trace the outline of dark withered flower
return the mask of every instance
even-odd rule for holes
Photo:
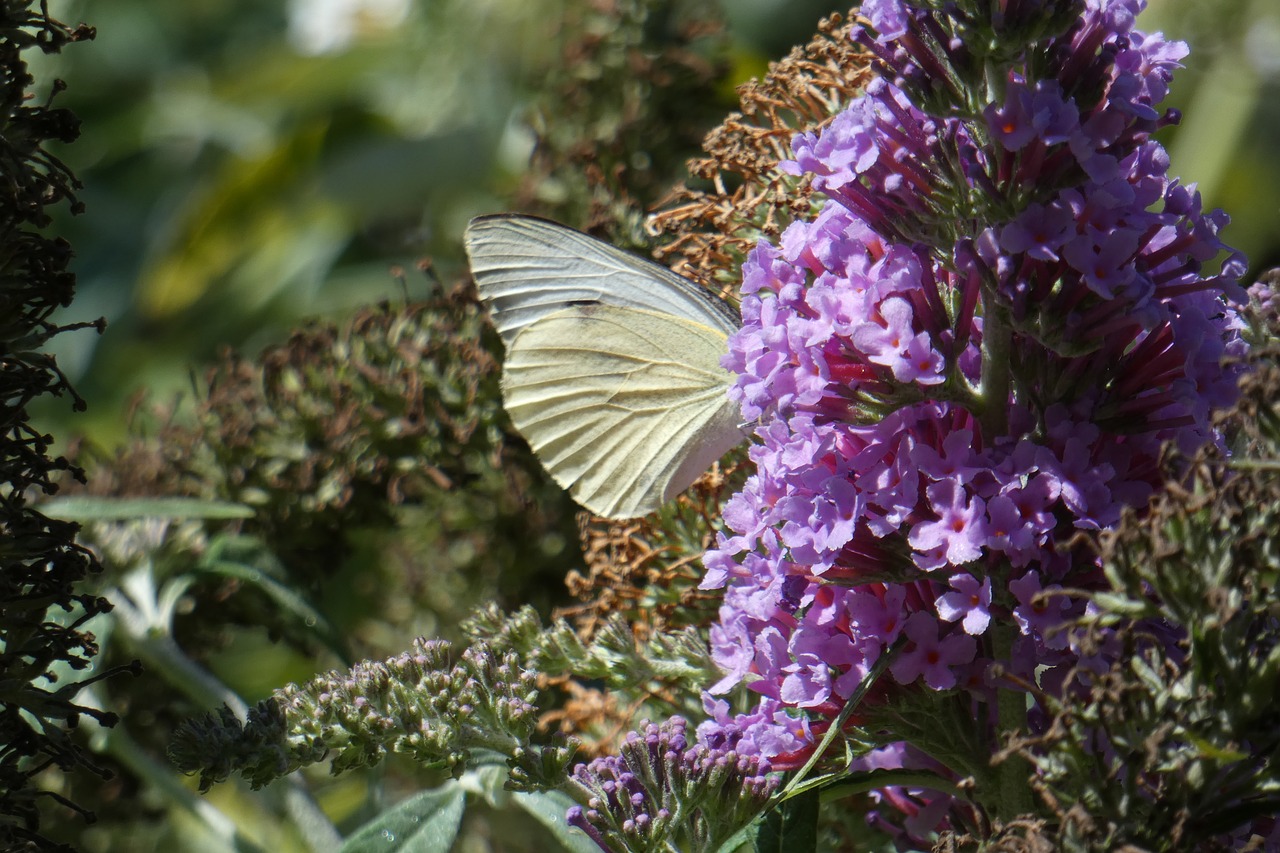
[[[38,787],[36,777],[48,769],[106,774],[69,733],[85,716],[111,727],[117,716],[73,701],[83,686],[114,673],[110,669],[88,679],[76,677],[90,666],[98,651],[95,637],[81,629],[90,618],[111,609],[105,600],[80,590],[85,577],[101,569],[91,553],[75,544],[76,525],[48,518],[31,507],[31,498],[56,491],[54,480],[60,475],[83,476],[66,459],[49,455],[53,437],[34,430],[28,423],[27,405],[43,396],[70,396],[76,408],[84,408],[52,358],[40,350],[51,337],[74,326],[60,326],[49,320],[54,311],[71,303],[75,281],[68,269],[72,251],[65,241],[47,234],[51,206],[65,204],[78,213],[76,178],[44,148],[48,141],[71,142],[79,135],[79,123],[69,111],[37,98],[23,52],[35,47],[49,54],[94,34],[88,27],[70,28],[49,17],[45,4],[9,2],[0,11],[0,171],[5,177],[0,195],[0,231],[4,241],[0,264],[0,370],[4,397],[0,409],[0,541],[0,683],[5,684],[0,711],[0,846],[7,850],[40,850],[60,847],[40,833],[45,804],[59,803],[91,821],[92,816],[61,796]]]

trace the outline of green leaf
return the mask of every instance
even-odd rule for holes
[[[39,511],[52,518],[76,521],[118,521],[149,518],[180,519],[200,518],[211,519],[251,518],[255,512],[249,507],[237,503],[176,496],[170,497],[128,498],[87,496],[72,496],[45,501],[38,506]]]
[[[820,799],[818,790],[812,790],[788,799],[766,816],[757,834],[755,848],[758,853],[804,853],[817,850],[817,824],[820,807]]]
[[[736,832],[717,847],[715,853],[737,853],[741,851],[748,853],[757,849],[757,840],[760,829],[768,815],[763,815],[756,818]]]
[[[217,537],[207,552],[194,568],[194,572],[232,578],[257,587],[281,609],[310,630],[338,659],[347,662],[348,653],[343,639],[324,615],[309,599],[281,579],[285,572],[276,559],[259,541],[249,536]]]
[[[442,787],[424,792],[412,797],[375,818],[346,839],[340,853],[448,853],[457,835],[465,805],[465,790],[455,783],[447,783]]]
[[[1247,760],[1250,754],[1244,750],[1232,749],[1214,743],[1205,738],[1192,735],[1188,735],[1188,742],[1197,749],[1200,757],[1219,762],[1237,762]]]
[[[513,793],[512,802],[524,810],[545,826],[567,851],[574,853],[599,853],[599,848],[586,834],[566,823],[565,815],[568,808],[576,804],[570,796],[560,791],[545,791],[533,793]]]

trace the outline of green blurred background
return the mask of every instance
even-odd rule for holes
[[[388,269],[431,255],[445,280],[461,269],[460,233],[471,215],[505,209],[528,168],[539,97],[561,69],[564,44],[584,17],[580,0],[75,0],[51,3],[55,17],[95,25],[98,39],[41,61],[36,79],[64,78],[70,88],[57,99],[83,119],[82,139],[58,152],[84,183],[85,213],[58,225],[76,250],[80,293],[63,321],[107,317],[107,334],[75,333],[54,340],[59,363],[90,403],[88,414],[71,417],[65,399],[38,410],[38,422],[62,438],[78,432],[107,447],[123,441],[125,402],[141,388],[162,399],[191,393],[191,372],[226,343],[252,354],[308,315],[340,317],[357,305],[401,295]],[[1139,26],[1189,41],[1193,54],[1174,82],[1171,103],[1185,112],[1183,126],[1162,133],[1173,159],[1172,173],[1199,184],[1208,207],[1221,206],[1233,216],[1227,239],[1248,253],[1255,272],[1280,260],[1280,4],[1272,0],[1154,0]],[[707,121],[734,108],[733,87],[812,34],[817,17],[841,6],[822,0],[723,0],[724,31],[714,50],[725,72]],[[681,163],[632,164],[678,177]],[[409,273],[410,296],[428,286],[424,277]],[[681,4],[704,12],[715,7],[707,1]],[[545,197],[557,191],[552,181],[537,190]]]

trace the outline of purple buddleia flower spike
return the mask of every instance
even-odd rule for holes
[[[861,6],[868,25],[852,37],[872,54],[879,79],[820,131],[798,134],[781,171],[805,176],[828,200],[813,220],[792,222],[776,244],[762,240],[743,265],[742,326],[722,363],[739,377],[730,394],[756,429],[755,472],[724,510],[725,530],[707,555],[704,588],[726,590],[711,647],[726,676],[710,690],[720,696],[739,683],[758,693],[776,727],[778,709],[804,709],[817,720],[837,713],[888,649],[901,644],[872,703],[923,691],[967,691],[975,703],[991,698],[990,666],[1048,685],[1078,659],[1062,626],[1084,613],[1085,601],[1053,590],[1098,590],[1106,581],[1093,556],[1069,544],[1077,533],[1114,526],[1125,508],[1141,508],[1163,481],[1161,447],[1172,440],[1188,451],[1213,440],[1212,411],[1234,401],[1236,373],[1222,359],[1242,352],[1239,279],[1244,263],[1219,237],[1226,217],[1202,210],[1198,194],[1167,175],[1168,157],[1150,133],[1176,118],[1159,107],[1186,46],[1134,29],[1140,0],[1021,0],[992,21],[987,4],[877,0]],[[765,757],[792,756],[804,749],[794,735],[752,738]],[[946,803],[910,797],[914,825],[942,820]],[[994,657],[993,631],[1004,631],[1007,658]],[[1226,253],[1220,273],[1203,273]],[[731,719],[717,706],[717,726]]]
[[[690,743],[686,736],[687,722],[679,716],[659,725],[646,722],[626,736],[617,755],[603,756],[575,767],[570,780],[570,792],[579,802],[566,815],[567,822],[586,833],[604,852],[676,850],[708,853],[760,814],[779,783],[766,758],[743,737],[747,727],[728,721],[700,731],[698,741]]]

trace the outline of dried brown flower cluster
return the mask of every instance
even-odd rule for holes
[[[704,627],[714,619],[720,596],[697,589],[701,576],[700,559],[712,540],[720,504],[742,484],[745,454],[734,454],[739,458],[716,465],[658,515],[625,521],[613,521],[579,513],[578,522],[586,570],[571,570],[565,579],[570,593],[580,603],[560,610],[556,617],[571,620],[584,644],[597,640],[620,619],[625,622],[636,651],[648,640],[688,626]],[[556,686],[561,693],[555,707],[544,715],[544,727],[580,736],[586,754],[602,754],[615,747],[614,739],[626,732],[643,704],[652,697],[678,706],[679,697],[634,695],[621,702],[618,691],[582,682],[567,674],[548,678],[547,687]]]
[[[735,292],[743,259],[762,236],[775,237],[798,215],[809,213],[813,204],[806,181],[778,172],[777,162],[791,157],[790,140],[797,132],[817,130],[831,120],[871,79],[868,57],[849,39],[851,25],[836,14],[820,22],[818,34],[805,46],[794,48],[786,58],[771,64],[767,76],[739,87],[740,111],[731,114],[703,141],[707,156],[689,162],[689,172],[696,181],[676,189],[661,205],[661,210],[649,221],[653,232],[674,237],[658,251],[658,256],[679,272],[730,295]]]
[[[478,307],[471,293],[457,289],[422,302],[401,306],[382,305],[362,310],[341,328],[314,321],[252,361],[230,352],[207,375],[209,394],[200,411],[205,443],[214,452],[217,471],[226,473],[225,496],[265,507],[260,519],[280,553],[332,554],[344,528],[376,522],[390,507],[419,498],[426,489],[449,489],[465,478],[477,455],[487,464],[498,464],[503,440],[495,431],[497,363],[481,340]],[[261,445],[264,434],[293,446],[273,453]]]
[[[600,623],[614,613],[624,614],[639,638],[688,625],[704,625],[713,619],[719,596],[700,592],[701,569],[699,560],[714,536],[720,504],[739,487],[745,476],[745,453],[740,453],[700,477],[687,492],[655,516],[617,522],[585,515],[580,516],[580,533],[587,573],[571,571],[566,580],[572,595],[582,603],[560,614],[576,621],[584,637],[591,638]]]

